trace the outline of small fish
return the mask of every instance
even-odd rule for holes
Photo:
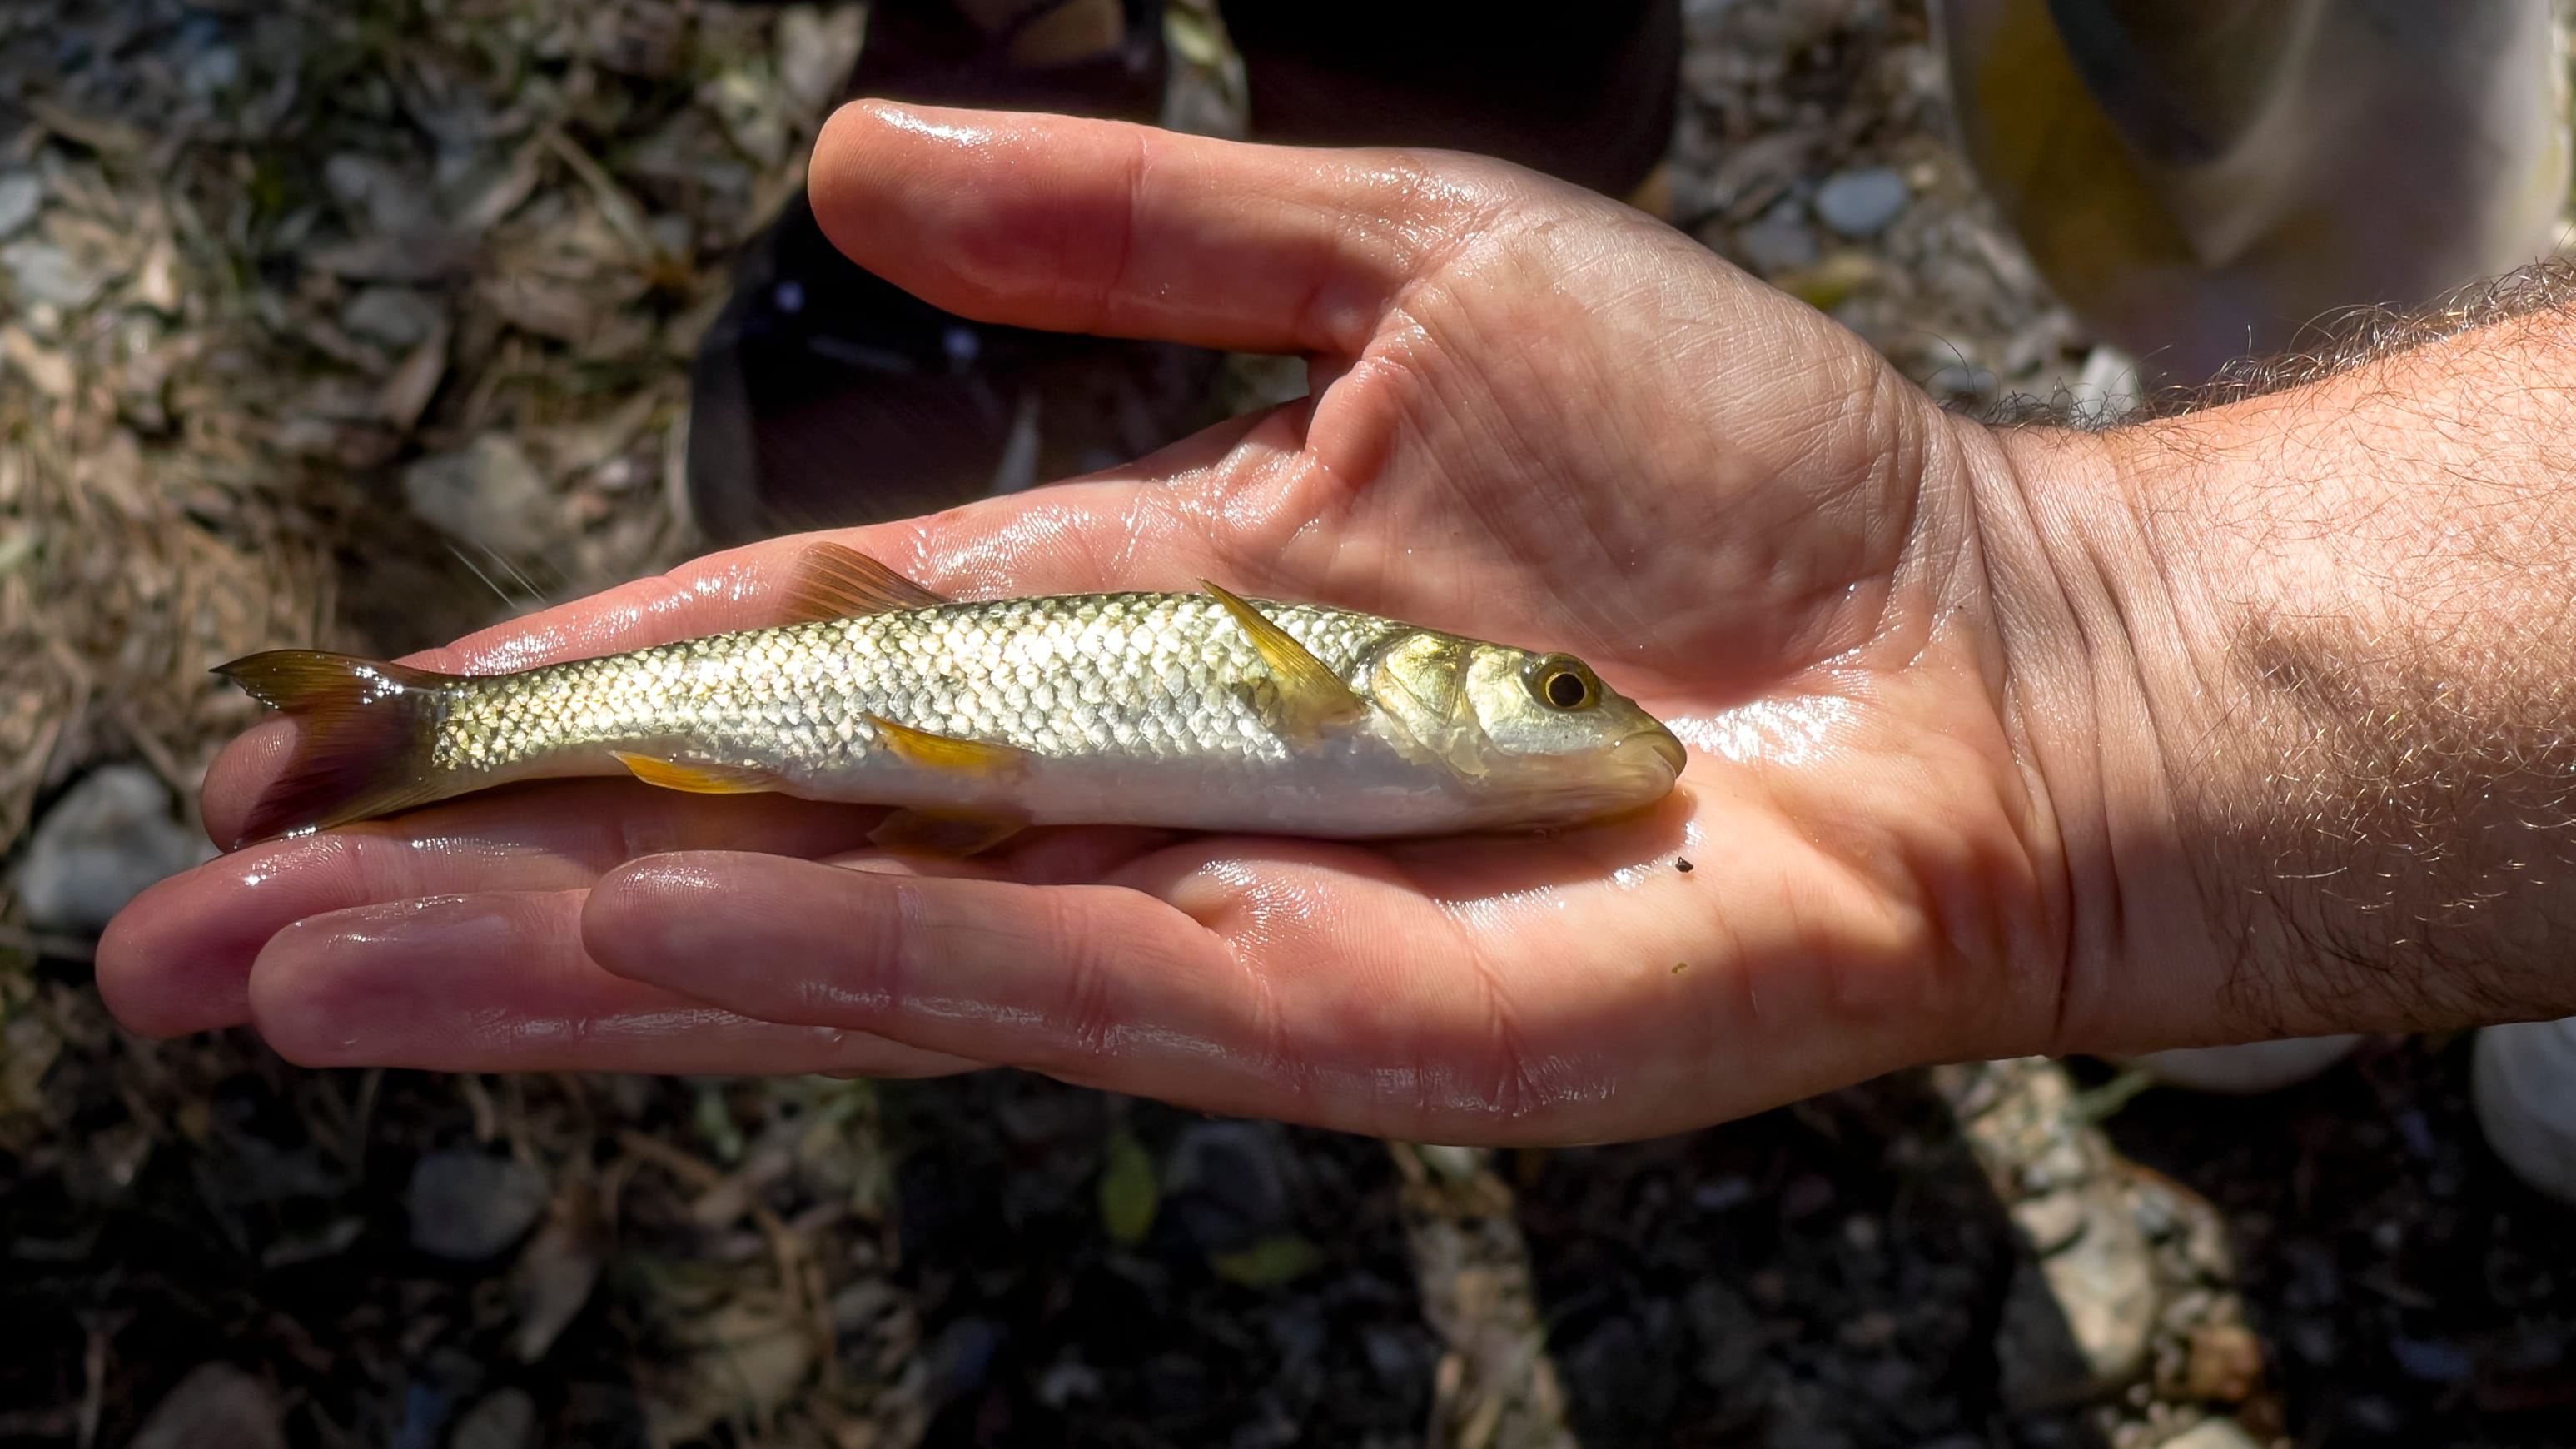
[[[662,788],[703,793],[762,792],[898,807],[876,833],[879,844],[971,855],[1032,824],[1124,824],[1362,839],[1570,825],[1641,808],[1668,794],[1686,756],[1674,735],[1573,657],[1491,644],[1340,609],[1241,598],[1210,583],[1203,593],[1112,593],[952,602],[855,551],[827,542],[808,549],[789,594],[791,623],[494,676],[457,676],[300,649],[253,654],[216,671],[303,724],[294,757],[249,818],[242,843],[350,823],[520,779],[625,773]]]

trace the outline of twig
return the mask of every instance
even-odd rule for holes
[[[184,803],[193,801],[198,784],[183,771],[175,754],[163,740],[143,724],[130,701],[119,699],[110,706],[110,715],[130,744],[171,791],[174,798]]]
[[[666,1170],[686,1183],[703,1191],[723,1183],[728,1176],[722,1170],[686,1152],[631,1128],[619,1132],[619,1143],[631,1154]]]
[[[95,943],[85,938],[60,934],[34,931],[22,927],[0,924],[0,948],[30,953],[42,958],[93,963],[96,954]]]
[[[632,256],[639,262],[651,260],[659,251],[644,226],[637,204],[598,162],[560,130],[550,127],[542,135],[547,145],[560,157],[593,194],[605,220],[629,248]]]

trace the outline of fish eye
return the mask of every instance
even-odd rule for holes
[[[1553,655],[1539,660],[1529,676],[1532,693],[1539,701],[1555,709],[1569,712],[1588,708],[1599,700],[1599,691],[1581,665],[1567,656]]]

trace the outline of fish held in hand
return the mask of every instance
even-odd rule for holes
[[[1210,583],[1202,593],[1131,592],[950,601],[838,544],[815,544],[801,562],[788,610],[799,622],[491,676],[457,676],[298,649],[255,654],[216,671],[302,724],[295,755],[249,817],[242,843],[363,820],[517,780],[624,773],[661,788],[706,793],[770,792],[896,808],[879,842],[970,854],[1029,824],[1121,824],[1362,839],[1573,825],[1642,808],[1668,794],[1686,756],[1670,731],[1572,657],[1493,644],[1352,611],[1239,597]]]

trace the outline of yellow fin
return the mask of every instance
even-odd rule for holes
[[[1202,578],[1201,585],[1221,603],[1247,633],[1278,685],[1285,731],[1299,743],[1312,743],[1329,728],[1354,722],[1366,714],[1367,703],[1311,651],[1246,600]]]
[[[1025,768],[1028,753],[1012,746],[937,734],[909,727],[873,714],[864,716],[877,731],[881,741],[901,759],[917,767],[995,781],[1011,779]]]
[[[930,607],[952,601],[862,553],[835,542],[817,542],[804,549],[790,577],[781,607],[788,623],[800,623]]]
[[[655,787],[688,793],[720,795],[771,792],[781,788],[778,778],[764,771],[743,767],[675,762],[629,752],[611,752],[637,779]]]
[[[1025,828],[1025,820],[998,812],[933,809],[897,809],[869,833],[869,841],[883,849],[907,853],[961,858],[979,854],[1004,842]]]

